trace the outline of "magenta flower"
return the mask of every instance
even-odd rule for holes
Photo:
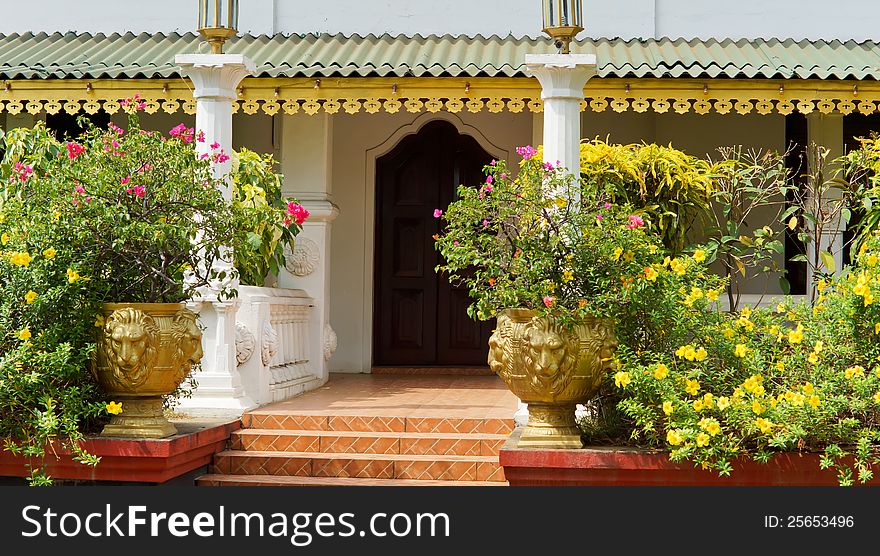
[[[598,221],[602,221],[603,220],[603,216],[601,214],[597,214],[596,216],[596,220]]]
[[[543,301],[544,305],[549,308],[550,307],[555,303],[556,298],[552,296],[544,296]]]
[[[609,209],[611,208],[611,204],[607,202],[603,204],[605,209]]]
[[[488,184],[492,184],[493,182],[493,177],[490,175],[486,177],[486,183]]]
[[[85,192],[85,190],[83,186],[81,185],[76,185],[76,186],[74,189],[75,193],[82,194],[86,193]]]
[[[435,209],[433,213],[434,218],[439,218],[442,216],[443,212],[442,210],[438,208],[439,209]]]
[[[493,186],[487,183],[483,188],[483,192],[484,191],[488,193],[493,191]]]
[[[505,173],[501,173],[500,176],[501,179],[505,179],[507,178],[507,174]]]
[[[205,142],[205,134],[203,130],[199,130],[197,134],[196,135],[196,140],[201,143]]]
[[[127,189],[126,192],[142,199],[145,195],[145,187],[138,185]]]
[[[302,225],[309,216],[310,214],[308,210],[300,204],[291,201],[288,203],[287,214],[298,225]],[[287,219],[286,223],[288,226],[291,219]]]
[[[551,163],[547,162],[543,164],[544,169],[549,171],[553,171],[554,170],[554,166]]]
[[[488,226],[490,222],[488,220],[484,219],[482,222],[482,224],[484,227]]]
[[[169,133],[170,136],[179,138],[185,143],[191,143],[193,140],[193,134],[194,130],[185,126],[186,125],[181,123],[170,130]]]
[[[81,145],[75,142],[68,142],[66,145],[66,149],[70,160],[74,160],[79,155],[85,152],[85,148]]]
[[[130,176],[121,179],[121,184],[123,185],[127,185],[130,181],[131,177]]]
[[[213,149],[219,149],[220,147],[220,146],[219,142],[216,142],[216,141],[211,144],[210,143],[210,148]]]
[[[490,165],[494,166],[498,163],[497,162],[494,158],[490,163]]]
[[[632,229],[644,226],[644,221],[640,216],[636,215],[630,215],[628,219],[628,223],[627,223],[625,228]]]
[[[517,154],[521,155],[524,160],[528,160],[537,154],[537,150],[531,146],[526,146],[522,147],[517,147],[516,150]]]

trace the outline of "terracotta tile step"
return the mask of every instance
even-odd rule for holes
[[[236,450],[257,451],[305,452],[346,453],[448,455],[497,456],[501,446],[508,438],[506,434],[460,433],[357,432],[349,431],[246,429],[233,432],[229,448]]]
[[[422,455],[404,454],[373,454],[263,451],[225,451],[215,455],[212,473],[234,475],[258,475],[367,478],[386,479],[418,479],[464,481],[505,481],[497,456]]]
[[[508,486],[508,482],[458,481],[432,480],[398,479],[343,478],[339,477],[314,477],[251,475],[231,475],[207,474],[196,478],[196,486],[457,486]]]
[[[493,419],[393,416],[357,416],[300,414],[288,412],[261,412],[260,410],[242,415],[242,427],[257,429],[354,431],[367,432],[404,432],[508,434],[514,429],[514,419]]]

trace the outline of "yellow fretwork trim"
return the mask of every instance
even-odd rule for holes
[[[441,110],[452,112],[539,112],[543,110],[538,81],[530,78],[345,78],[248,78],[243,81],[233,109],[247,114],[348,113],[437,112]],[[880,82],[869,81],[735,79],[640,79],[594,78],[586,84],[581,109],[594,111],[677,113],[788,114],[796,111],[805,114],[815,111],[870,114],[876,111],[880,96]],[[102,109],[112,114],[118,111],[118,100],[138,94],[147,102],[146,112],[195,113],[191,82],[182,78],[167,79],[17,80],[0,82],[0,112],[17,113],[95,113]]]

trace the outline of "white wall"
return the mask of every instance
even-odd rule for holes
[[[876,0],[840,0],[832,4],[824,0],[739,0],[735,2],[715,0],[583,0],[586,34],[592,36],[634,38],[669,36],[673,37],[732,38],[776,37],[880,40],[880,11]],[[535,36],[541,33],[541,0],[338,0],[319,2],[300,0],[241,0],[240,31],[253,34],[325,32],[351,34],[463,34]],[[0,33],[69,31],[92,32],[185,32],[196,29],[197,0],[153,0],[136,8],[133,4],[114,0],[30,0],[25,6],[18,0],[0,0]]]

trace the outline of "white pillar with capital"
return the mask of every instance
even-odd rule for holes
[[[580,122],[580,104],[584,97],[584,86],[589,79],[597,74],[596,55],[588,54],[527,54],[525,58],[527,74],[537,78],[542,87],[543,113],[543,160],[557,166],[557,161],[571,173],[578,173],[580,157],[579,152],[581,135]]]
[[[237,299],[218,300],[209,288],[188,305],[199,315],[205,330],[203,341],[205,356],[202,361],[202,369],[193,375],[198,385],[191,398],[180,400],[180,406],[185,409],[230,410],[241,412],[254,408],[257,404],[244,393],[236,359],[235,334]],[[196,133],[204,132],[204,142],[196,142],[196,150],[199,155],[212,152],[211,145],[215,143],[229,156],[232,152],[232,114],[233,102],[237,97],[237,88],[243,78],[255,72],[255,65],[251,60],[241,54],[182,54],[175,57],[175,62],[181,69],[181,74],[192,79],[196,104]],[[231,160],[214,164],[213,171],[216,178],[226,177],[224,196],[228,201],[232,199],[232,185],[227,176],[231,168]],[[237,278],[230,278],[231,286],[238,287]],[[226,265],[232,270],[231,255]]]

